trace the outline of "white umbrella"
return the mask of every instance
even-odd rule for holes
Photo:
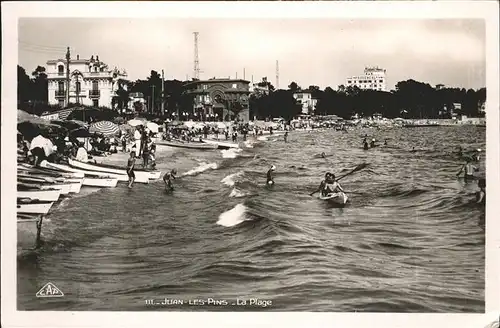
[[[153,122],[148,122],[146,126],[147,126],[148,129],[154,133],[158,133],[159,129],[159,125]]]
[[[140,120],[136,119],[133,119],[129,121],[128,120],[128,124],[134,127],[137,126],[145,124]]]

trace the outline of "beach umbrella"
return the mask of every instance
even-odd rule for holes
[[[129,121],[128,120],[128,124],[133,127],[145,124],[143,123],[144,122],[138,119],[133,119]]]
[[[126,122],[125,118],[124,118],[120,116],[117,116],[119,117],[115,117],[113,120],[113,124],[114,123],[118,125],[122,124]]]
[[[81,127],[83,128],[79,128],[72,130],[69,132],[70,136],[75,137],[75,138],[82,137],[83,138],[92,136],[88,129]]]
[[[21,110],[17,110],[17,120],[18,124],[26,122],[40,124],[45,124],[49,123],[48,121],[38,116],[30,114],[26,112]]]
[[[146,125],[149,130],[154,133],[158,133],[159,129],[159,125],[155,123],[151,122],[148,122],[147,125]]]
[[[55,124],[63,127],[69,130],[72,130],[84,127],[87,127],[88,129],[88,124],[84,122],[76,120],[51,120],[50,122],[51,124]]]
[[[89,129],[89,132],[93,133],[94,132],[100,133],[106,136],[116,135],[120,130],[119,129],[117,125],[109,121],[101,121],[91,124],[91,125]]]

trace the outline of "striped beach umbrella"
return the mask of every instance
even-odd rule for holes
[[[103,134],[104,135],[108,136],[112,135],[116,135],[119,131],[119,129],[117,125],[109,121],[102,121],[91,124],[89,131],[89,132],[94,133],[94,132]]]

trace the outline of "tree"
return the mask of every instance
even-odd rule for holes
[[[32,82],[30,78],[26,73],[25,69],[17,64],[17,81],[18,88],[17,92],[18,98],[18,104],[22,103],[27,102],[30,100],[34,99]]]
[[[33,80],[33,95],[34,99],[33,100],[45,103],[49,102],[48,101],[48,82],[47,77],[46,70],[43,66],[39,66],[32,72]]]
[[[270,83],[272,82],[268,82],[267,79],[257,83],[258,86],[261,87],[268,87],[268,89],[270,92],[275,91],[275,87]]]
[[[295,92],[301,90],[300,86],[297,83],[292,81],[288,87],[290,91]]]

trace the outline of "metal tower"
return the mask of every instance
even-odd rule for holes
[[[279,88],[279,63],[277,59],[276,61],[276,90],[280,89]]]
[[[198,38],[199,32],[193,32],[194,36],[194,78],[199,80],[200,76],[199,58],[198,56]]]

